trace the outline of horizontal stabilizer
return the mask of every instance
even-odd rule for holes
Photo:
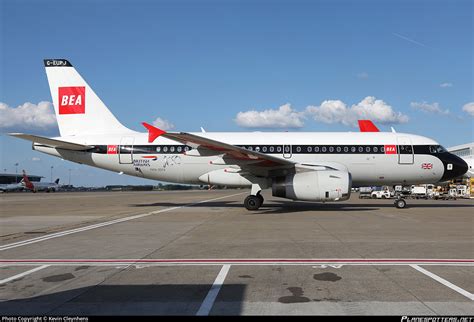
[[[9,135],[15,137],[30,141],[32,142],[41,144],[60,149],[80,151],[87,150],[93,148],[93,146],[86,145],[68,142],[50,138],[39,136],[20,133],[9,133]]]

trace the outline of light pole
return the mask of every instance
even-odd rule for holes
[[[15,178],[15,183],[18,183],[17,173],[18,171],[17,172],[17,168],[19,164],[20,163],[16,163],[14,164],[15,166],[15,175],[16,173]]]
[[[51,166],[51,181],[49,182],[53,182],[53,170],[54,166]]]

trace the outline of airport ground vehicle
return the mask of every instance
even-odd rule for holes
[[[392,197],[390,190],[389,191],[388,187],[376,187],[371,193],[371,198],[374,199],[388,199]]]
[[[364,199],[371,198],[371,194],[373,189],[373,187],[360,187],[359,190],[359,197],[360,199]]]
[[[248,210],[256,210],[264,203],[260,191],[265,188],[272,188],[273,196],[294,200],[315,201],[340,201],[349,199],[352,187],[428,183],[446,180],[462,175],[467,171],[467,164],[461,158],[449,153],[437,142],[426,137],[405,133],[383,132],[258,132],[207,132],[203,133],[167,132],[144,122],[147,133],[140,133],[127,128],[120,123],[75,69],[70,62],[64,59],[46,59],[44,62],[61,137],[52,138],[20,133],[11,133],[10,135],[33,142],[33,149],[48,154],[68,160],[134,176],[170,182],[194,184],[220,185],[250,188],[250,195],[245,198],[244,205]],[[406,203],[401,197],[393,203],[399,208],[403,208]]]

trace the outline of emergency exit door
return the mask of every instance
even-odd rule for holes
[[[133,148],[134,138],[132,137],[122,137],[121,140],[119,148],[119,163],[122,164],[132,164],[133,160]]]
[[[399,164],[413,164],[414,162],[414,153],[412,143],[410,138],[402,136],[397,138],[398,145],[397,150],[398,150]]]

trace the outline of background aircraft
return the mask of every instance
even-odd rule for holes
[[[58,191],[60,187],[59,182],[59,178],[54,181],[56,182],[31,182],[27,176],[25,171],[23,169],[23,179],[20,183],[23,187],[33,192],[44,191],[49,193],[50,192],[54,192]]]

